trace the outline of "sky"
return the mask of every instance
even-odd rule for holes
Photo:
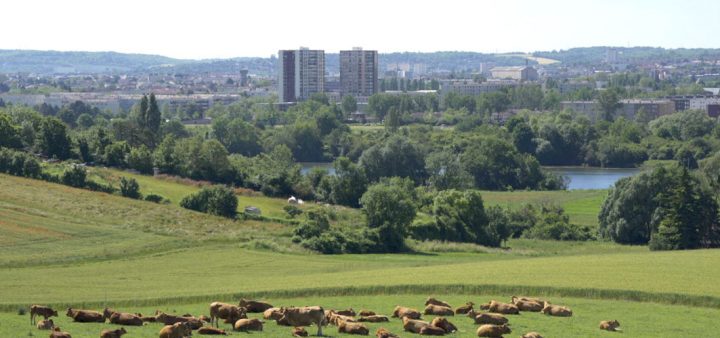
[[[383,53],[408,51],[431,52],[435,51],[528,52],[595,46],[647,46],[671,48],[720,48],[720,0],[482,0],[395,0],[234,0],[179,0],[173,1],[137,0],[3,0],[0,9],[0,49],[20,49],[78,51],[109,51],[163,55],[177,58],[196,59],[258,56],[267,57],[281,49],[294,49],[303,46],[332,53],[358,46]]]

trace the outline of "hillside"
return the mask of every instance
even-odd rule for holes
[[[241,296],[260,297],[278,304],[321,304],[329,308],[370,308],[388,314],[395,303],[421,307],[425,296],[435,294],[458,305],[470,299],[478,303],[519,294],[539,295],[573,307],[577,315],[564,322],[537,314],[526,314],[512,320],[514,330],[539,330],[556,337],[593,336],[599,319],[618,318],[632,337],[662,337],[691,318],[696,324],[681,331],[701,336],[718,329],[715,319],[720,312],[720,291],[715,280],[720,277],[720,250],[649,252],[646,247],[623,246],[604,242],[562,242],[527,240],[509,240],[508,248],[473,252],[354,255],[314,255],[292,248],[288,236],[289,227],[271,222],[233,221],[184,210],[172,204],[157,204],[0,174],[0,296],[0,336],[28,335],[27,317],[10,312],[33,303],[100,309],[109,306],[135,312],[152,313],[156,308],[173,313],[206,313],[209,300],[233,300]],[[62,315],[55,321],[76,337],[93,337],[108,324],[74,324]],[[145,176],[140,185],[148,189],[194,189],[187,185]],[[521,191],[515,195],[490,195],[489,199],[510,205],[538,197]],[[466,337],[476,326],[462,316],[453,319],[461,330],[457,337]],[[142,336],[154,336],[159,328],[158,324],[128,330]],[[287,328],[268,323],[266,334],[285,337]],[[395,321],[386,325],[396,332],[399,324]],[[681,304],[685,306],[669,306],[656,304]],[[648,320],[658,325],[646,326]],[[28,334],[37,335],[34,327]],[[381,325],[371,324],[373,330]]]

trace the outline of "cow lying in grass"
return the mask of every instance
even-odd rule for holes
[[[245,308],[247,313],[262,313],[268,309],[273,307],[270,303],[260,301],[252,300],[248,300],[241,298],[239,303],[239,307]]]
[[[72,336],[67,332],[63,332],[59,327],[55,327],[48,337],[53,338],[72,338]]]
[[[434,326],[430,323],[424,321],[411,319],[407,317],[403,317],[403,329],[406,331],[423,335],[436,335],[440,336],[446,334],[445,330],[439,327]]]
[[[294,327],[291,331],[293,337],[306,337],[308,336],[308,332],[306,331],[304,327]]]
[[[379,315],[371,315],[367,316],[363,316],[359,317],[357,321],[360,322],[369,322],[373,323],[384,322],[389,322],[389,318],[387,316]]]
[[[52,319],[44,319],[36,323],[36,325],[37,329],[42,330],[52,330],[54,327],[54,323]]]
[[[128,332],[123,328],[119,328],[121,329],[111,330],[103,330],[100,335],[100,338],[122,338],[120,337]]]
[[[426,306],[424,310],[424,314],[427,315],[434,315],[449,316],[453,316],[454,312],[452,308],[439,305],[435,305],[431,304]]]
[[[447,307],[452,308],[452,306],[448,303],[437,299],[432,297],[430,297],[426,300],[425,304],[426,306],[429,305],[435,305]]]
[[[203,326],[202,321],[196,318],[192,317],[179,316],[167,314],[161,311],[156,311],[156,321],[162,323],[166,325],[173,325],[177,323],[187,323],[187,326],[191,328],[191,330],[196,330]]]
[[[369,331],[368,327],[361,323],[353,322],[349,322],[341,319],[338,323],[338,332],[343,333],[361,335],[368,335]]]
[[[263,331],[263,322],[260,320],[255,318],[251,319],[243,318],[245,319],[240,319],[235,322],[234,326],[234,330],[243,332],[254,331]]]
[[[468,314],[470,317],[474,319],[475,324],[491,324],[500,325],[508,323],[508,319],[501,314],[489,313],[475,313],[474,311]]]
[[[546,302],[545,301],[543,309],[540,311],[544,314],[561,317],[569,317],[573,315],[572,311],[570,308],[563,306],[548,304],[550,303]]]
[[[510,334],[511,330],[506,324],[500,325],[486,324],[479,327],[476,332],[478,337],[490,337],[497,338],[502,337],[503,334]]]
[[[376,338],[398,338],[400,337],[390,332],[384,328],[379,328],[376,332]]]
[[[529,332],[525,334],[520,338],[544,338],[539,333],[535,332]]]
[[[431,326],[438,327],[442,329],[447,333],[452,333],[457,331],[457,327],[446,319],[447,318],[439,317],[435,317],[431,322]]]
[[[455,314],[466,314],[473,310],[474,304],[473,302],[468,302],[464,305],[460,306],[455,309]]]
[[[127,313],[117,312],[109,308],[105,308],[103,312],[103,317],[113,324],[132,326],[142,326],[144,323],[143,319],[135,314]]]
[[[159,333],[159,338],[185,338],[191,336],[192,332],[191,328],[188,323],[184,322],[178,322],[171,325],[167,325],[162,328]]]
[[[274,307],[269,309],[268,309],[263,312],[263,318],[266,320],[277,320],[281,318],[282,317],[282,313],[280,312],[280,308]]]
[[[198,335],[199,334],[204,335],[228,335],[226,331],[218,328],[212,327],[202,327],[197,330]]]
[[[613,320],[609,321],[601,321],[599,327],[601,330],[614,331],[621,331],[621,329],[619,329],[620,323],[616,320]]]
[[[412,319],[419,319],[422,317],[421,316],[420,312],[415,309],[409,308],[408,307],[396,306],[393,312],[392,317],[397,318],[402,318],[406,317]]]
[[[495,313],[508,314],[519,314],[519,309],[516,305],[512,304],[502,303],[493,300],[486,304],[481,305],[481,309],[484,310]]]
[[[68,308],[66,314],[66,316],[73,318],[73,321],[78,322],[84,323],[97,322],[104,323],[105,319],[102,314],[96,311],[88,310],[80,310]]]
[[[58,315],[57,311],[49,307],[40,305],[31,305],[30,308],[30,318],[31,324],[35,324],[36,322],[36,316],[41,316],[46,320],[53,316],[57,317]]]

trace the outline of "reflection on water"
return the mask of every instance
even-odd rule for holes
[[[634,175],[642,170],[635,168],[622,169],[608,168],[567,167],[547,167],[545,168],[569,179],[568,190],[591,189],[608,189],[617,181],[622,178]],[[332,175],[336,172],[331,163],[301,163],[302,167],[301,172],[304,176],[313,168],[321,168],[326,170]]]
[[[632,176],[642,171],[636,168],[621,169],[609,168],[597,168],[575,167],[547,167],[545,168],[569,179],[568,190],[591,189],[607,189],[614,185],[621,178]]]

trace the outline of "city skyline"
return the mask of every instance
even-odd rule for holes
[[[193,0],[165,3],[111,0],[100,3],[83,0],[59,1],[14,1],[4,4],[4,16],[0,27],[5,33],[0,44],[0,49],[20,49],[74,51],[113,51],[127,53],[155,54],[184,59],[199,59],[255,56],[267,57],[288,46],[306,46],[334,53],[359,45],[382,53],[403,52],[466,51],[489,53],[541,51],[593,46],[645,46],[671,48],[720,48],[716,37],[720,24],[714,17],[720,10],[720,3],[702,0],[681,2],[673,1],[582,1],[554,0],[540,3],[533,1],[491,1],[479,3],[450,0],[439,5],[428,1],[407,1],[385,2],[371,0],[363,2],[364,6],[320,0],[297,2],[278,0],[236,3],[222,0],[201,2]],[[373,25],[353,24],[352,20],[370,20]],[[354,13],[350,19],[347,15],[348,7]],[[285,25],[294,27],[289,34]]]

